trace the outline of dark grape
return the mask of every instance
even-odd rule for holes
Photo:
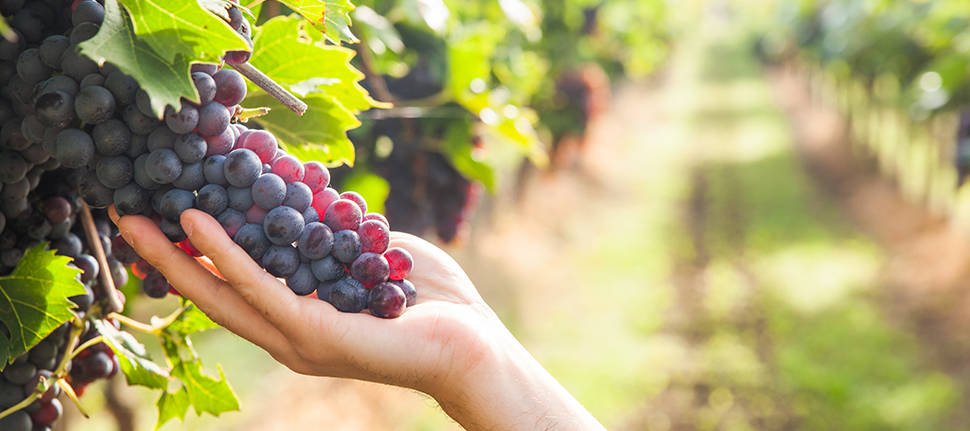
[[[320,222],[319,216],[314,208],[311,205],[307,210],[303,212],[303,216],[306,223],[316,222]]]
[[[119,215],[127,215],[138,214],[142,212],[150,206],[150,195],[148,191],[134,182],[130,183],[116,190],[113,195],[113,200]]]
[[[262,226],[254,224],[245,224],[233,237],[235,243],[236,243],[254,259],[259,259],[263,257],[269,248],[273,245],[264,233]]]
[[[224,164],[226,159],[224,155],[213,155],[206,158],[203,164],[203,170],[206,180],[209,184],[226,185],[227,183],[224,173]]]
[[[87,123],[96,125],[106,122],[112,117],[116,105],[114,97],[108,90],[103,87],[97,86],[91,86],[80,90],[74,101],[75,112],[80,119]]]
[[[204,136],[207,146],[206,156],[221,155],[225,155],[234,149],[235,135],[231,128],[228,128],[224,133],[214,136]]]
[[[128,105],[135,102],[136,95],[140,87],[136,80],[130,76],[120,71],[115,71],[110,74],[106,78],[103,86],[108,89],[115,98],[116,102],[120,105]]]
[[[152,116],[143,114],[135,105],[127,105],[122,112],[122,117],[125,123],[133,133],[145,135],[150,134],[155,128],[159,126],[162,122]]]
[[[62,91],[54,91],[42,95],[38,98],[35,104],[35,111],[38,117],[43,123],[52,128],[64,128],[70,125],[75,119],[74,98],[70,95]]]
[[[193,131],[198,125],[200,117],[198,109],[183,100],[181,104],[180,110],[176,112],[171,106],[166,107],[165,114],[165,124],[174,132],[181,135]]]
[[[242,212],[229,208],[222,212],[216,219],[224,229],[226,233],[230,238],[234,238],[238,232],[246,223],[246,217]]]
[[[206,183],[204,175],[202,162],[197,162],[193,163],[183,163],[180,176],[173,181],[172,185],[178,188],[189,190],[197,190],[205,185]]]
[[[29,181],[25,178],[15,183],[5,184],[0,191],[0,196],[3,200],[12,201],[18,200],[26,198],[30,190]]]
[[[23,362],[25,363],[9,365],[3,370],[3,376],[8,382],[19,385],[23,385],[27,383],[37,375],[37,369],[34,364],[27,362]]]
[[[301,263],[293,274],[286,278],[286,285],[296,294],[302,296],[308,295],[314,292],[320,283],[313,274],[309,264]]]
[[[145,168],[149,178],[159,184],[168,184],[178,178],[182,170],[182,163],[177,154],[172,149],[163,148],[151,152],[148,156]]]
[[[262,163],[256,153],[247,149],[236,149],[227,154],[224,166],[224,174],[228,183],[235,187],[250,188],[262,172]]]
[[[28,413],[22,410],[18,410],[3,418],[0,418],[0,429],[7,431],[33,431],[33,425]]]
[[[63,53],[61,57],[61,68],[64,74],[77,81],[81,81],[86,76],[90,74],[99,73],[99,69],[97,64],[89,58],[80,54],[76,45],[70,45]]]
[[[279,206],[283,203],[286,196],[286,184],[280,177],[274,174],[263,174],[254,182],[251,188],[252,196],[253,200],[257,206],[266,210],[270,210]]]
[[[216,136],[224,133],[229,126],[230,118],[230,113],[222,103],[212,101],[198,109],[198,130],[202,135],[209,136]]]
[[[230,186],[226,188],[229,201],[229,208],[242,212],[247,211],[255,205],[250,188],[243,188]]]
[[[98,179],[95,171],[91,170],[83,175],[78,185],[78,193],[87,204],[94,208],[105,208],[113,203],[113,190],[103,185]]]
[[[116,119],[111,119],[106,122],[96,126],[92,132],[92,136],[94,140],[95,148],[102,154],[106,156],[118,156],[124,154],[128,150],[131,140],[132,134],[123,121]]]
[[[24,51],[19,55],[16,66],[19,77],[25,82],[31,85],[41,82],[51,77],[52,70],[47,64],[43,62],[40,56],[39,49],[32,48]]]
[[[266,252],[262,258],[263,267],[271,274],[276,277],[285,278],[293,275],[296,271],[300,264],[299,254],[295,248],[289,245],[272,245]]]
[[[58,399],[54,398],[46,402],[42,402],[39,409],[31,414],[30,416],[35,425],[51,426],[57,419],[59,419],[63,411],[62,405]]]
[[[104,17],[104,10],[100,3],[93,0],[83,0],[75,5],[71,15],[72,24],[76,26],[82,23],[87,22],[95,23],[100,25],[103,21]]]
[[[89,282],[96,278],[100,269],[97,260],[92,256],[88,254],[81,254],[75,258],[73,264],[83,271],[80,276],[80,280],[84,283]]]
[[[217,88],[214,80],[211,75],[203,72],[193,72],[191,75],[195,86],[200,96],[200,102],[195,106],[204,106],[211,102],[215,96]]]
[[[227,209],[228,205],[228,196],[226,191],[222,186],[214,184],[207,184],[199,190],[197,198],[198,208],[203,211],[215,217]]]
[[[247,92],[246,83],[245,79],[239,73],[229,68],[220,70],[212,75],[216,85],[217,90],[213,100],[227,106],[237,105],[244,100]]]
[[[170,149],[174,149],[175,142],[181,135],[173,131],[167,126],[162,125],[156,128],[149,134],[147,142],[149,151],[153,151],[164,148]]]
[[[55,140],[54,155],[65,167],[76,168],[89,164],[94,156],[95,149],[93,139],[86,132],[76,129],[66,129],[57,134]]]
[[[45,215],[51,223],[57,224],[67,219],[71,214],[72,210],[69,202],[64,198],[60,196],[53,196],[44,201],[44,213]]]
[[[407,299],[403,291],[396,284],[384,282],[377,285],[370,290],[368,297],[367,307],[373,315],[384,318],[395,318],[403,314],[407,304]]]
[[[181,189],[172,189],[165,193],[161,200],[159,207],[159,212],[165,219],[172,223],[179,224],[181,213],[188,209],[196,207],[196,197],[193,192]]]
[[[298,249],[304,257],[314,260],[321,259],[329,255],[333,247],[333,232],[325,225],[318,222],[307,223],[303,232],[298,240]]]
[[[76,45],[89,39],[96,35],[100,28],[100,25],[92,23],[82,23],[82,24],[75,26],[70,35],[69,40],[72,45]]]
[[[61,35],[51,35],[42,42],[39,49],[42,61],[52,68],[59,69],[61,66],[61,58],[64,52],[70,45],[70,41],[68,37]]]
[[[282,205],[291,207],[302,213],[308,210],[312,202],[312,192],[308,186],[301,182],[292,182],[287,184],[285,188],[286,192]]]
[[[219,70],[220,66],[214,63],[193,63],[190,69],[191,73],[200,72],[207,74],[211,76],[215,74]]]
[[[368,294],[368,289],[363,286],[360,282],[350,277],[345,277],[337,281],[332,288],[329,301],[338,311],[356,313],[361,311],[367,306]]]
[[[146,155],[149,151],[147,141],[148,143],[148,135],[141,135],[133,134],[128,149],[124,154],[133,160],[142,155]]]
[[[159,226],[160,230],[165,234],[169,241],[175,243],[180,242],[188,238],[183,229],[179,223],[174,223],[167,220],[162,220]]]
[[[400,288],[405,295],[406,299],[406,306],[408,307],[412,306],[416,303],[417,297],[417,291],[413,284],[409,281],[405,279],[406,280],[389,280],[388,283],[394,284]]]
[[[162,185],[154,181],[148,174],[146,166],[149,154],[143,154],[138,156],[133,163],[133,179],[138,185],[147,190],[152,191],[159,189]]]
[[[105,85],[106,79],[104,76],[99,73],[90,73],[82,78],[79,84],[79,89],[81,89],[93,86],[99,86],[103,87]]]
[[[351,272],[352,276],[363,284],[366,288],[371,288],[387,280],[389,273],[389,268],[387,260],[379,254],[375,253],[363,253],[351,264]]]
[[[335,282],[346,275],[345,264],[332,255],[327,255],[320,259],[316,259],[311,262],[311,269],[315,277],[322,282]]]
[[[26,40],[19,30],[15,29],[12,30],[14,38],[0,37],[0,60],[15,61],[19,55],[26,47]],[[243,83],[243,88],[245,88],[245,83]]]
[[[351,230],[340,230],[334,233],[334,246],[331,254],[343,263],[352,263],[361,253],[361,245],[359,237],[355,231]]]
[[[103,157],[97,162],[96,169],[98,179],[106,186],[113,189],[117,189],[123,187],[132,181],[133,177],[133,167],[132,162],[124,155],[120,156]]]
[[[266,237],[272,242],[277,245],[286,245],[291,244],[297,240],[301,235],[305,225],[302,214],[294,209],[289,207],[281,206],[270,210],[265,219],[263,225]]]
[[[42,95],[56,91],[61,91],[71,96],[72,98],[76,96],[80,89],[79,83],[66,76],[58,75],[50,78],[36,85],[33,90],[33,96],[35,99],[35,109],[36,107],[36,98],[38,98]],[[71,104],[73,109],[73,101]]]
[[[112,253],[113,257],[123,264],[130,265],[140,260],[140,256],[135,251],[121,235],[117,235],[112,240]]]

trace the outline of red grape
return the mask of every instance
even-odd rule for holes
[[[403,280],[410,274],[413,268],[413,258],[407,250],[399,247],[395,247],[388,250],[383,254],[389,265],[390,271],[389,278],[393,280]]]

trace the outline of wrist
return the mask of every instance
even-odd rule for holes
[[[590,430],[603,429],[601,425],[528,352],[493,314],[487,324],[479,330],[471,345],[463,346],[469,354],[463,357],[468,361],[455,368],[455,374],[446,379],[441,386],[427,392],[436,399],[444,411],[466,429],[505,429]]]

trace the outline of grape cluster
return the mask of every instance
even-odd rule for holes
[[[0,155],[0,179],[6,186],[32,180],[27,175],[48,165],[76,173],[76,193],[93,209],[114,205],[119,215],[145,215],[156,221],[164,234],[188,253],[199,256],[179,224],[182,211],[193,207],[213,215],[236,242],[271,274],[284,279],[294,292],[304,296],[313,293],[343,311],[358,312],[365,308],[382,317],[396,317],[415,296],[414,286],[404,279],[411,268],[411,257],[401,249],[388,250],[389,225],[383,216],[367,213],[365,200],[352,191],[341,194],[330,187],[330,172],[321,162],[303,162],[283,151],[272,133],[235,123],[232,118],[246,95],[246,81],[237,71],[214,64],[196,63],[190,72],[200,99],[196,102],[183,99],[179,107],[168,107],[159,121],[151,107],[149,97],[136,81],[108,64],[100,66],[78,53],[75,45],[95,35],[105,13],[97,1],[85,0],[74,4],[68,38],[59,34],[22,39],[41,45],[0,46],[10,59],[16,54],[16,73],[4,88],[14,106],[4,124]],[[117,263],[131,266],[149,297],[163,297],[174,290],[166,279],[116,236],[106,245],[115,249]],[[228,10],[229,24],[248,40],[252,29],[235,5]],[[229,52],[225,61],[231,65],[246,61],[249,55]],[[80,265],[85,259],[73,256]]]
[[[28,352],[18,357],[10,364],[5,367],[0,378],[0,411],[5,410],[23,401],[36,390],[41,378],[48,379],[59,364],[61,358],[66,352],[70,323],[59,327]],[[55,383],[46,391],[25,408],[0,419],[0,430],[9,431],[49,431],[64,410],[58,398],[62,390],[59,383]]]

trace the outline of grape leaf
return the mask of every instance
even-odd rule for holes
[[[104,338],[104,342],[112,349],[119,360],[120,365],[129,385],[137,385],[155,389],[167,389],[169,376],[155,363],[149,358],[144,346],[132,337],[129,333],[118,330],[112,326],[104,324],[102,320],[95,320],[95,326]]]
[[[239,410],[238,400],[225,378],[222,368],[218,365],[219,376],[218,380],[204,374],[201,361],[197,360],[190,361],[182,361],[172,369],[172,375],[180,380],[186,391],[188,400],[198,416],[205,412],[218,417],[222,412]]]
[[[170,420],[176,418],[183,422],[190,404],[187,391],[184,387],[180,387],[175,393],[171,393],[164,391],[156,404],[159,414],[158,420],[155,429],[157,430]]]
[[[219,325],[214,322],[194,305],[190,305],[187,309],[180,314],[177,319],[166,327],[180,334],[191,334],[197,332],[219,327]]]
[[[181,54],[176,54],[173,61],[167,61],[155,51],[147,43],[136,37],[129,13],[115,0],[105,0],[105,17],[99,32],[92,38],[79,44],[81,52],[99,64],[110,62],[116,66],[123,72],[133,77],[150,96],[152,109],[157,114],[161,114],[167,105],[179,107],[181,97],[198,102],[199,97],[190,75],[189,66],[191,58]]]
[[[356,7],[348,0],[280,0],[281,3],[303,16],[315,28],[320,31],[333,43],[339,45],[341,40],[353,43],[359,42],[350,30],[351,22],[349,15]]]
[[[260,27],[254,36],[254,50],[250,63],[275,81],[301,96],[317,92],[332,96],[342,105],[350,110],[361,111],[377,106],[388,106],[372,99],[367,92],[359,83],[365,76],[349,63],[356,53],[350,49],[316,43],[305,37],[296,37],[306,34],[306,21],[300,20],[293,16],[288,17],[280,16],[269,20]],[[250,89],[257,88],[250,83]]]
[[[27,351],[60,325],[74,317],[71,308],[75,305],[67,297],[85,294],[85,289],[77,277],[79,269],[67,266],[72,260],[68,257],[55,255],[55,251],[46,251],[47,242],[28,249],[12,274],[0,278],[0,320],[6,325],[10,334],[9,338],[0,332],[0,368],[4,367],[8,362]]]
[[[335,101],[333,97],[318,93],[308,94],[304,100],[309,107],[302,117],[291,112],[271,96],[261,91],[255,91],[247,96],[246,102],[251,105],[272,108],[268,114],[252,120],[274,134],[286,151],[304,161],[317,160],[332,166],[343,164],[353,165],[355,153],[353,144],[346,135],[347,130],[357,127],[361,124],[351,112]]]
[[[130,13],[134,27],[134,32],[138,39],[146,43],[166,62],[174,63],[178,54],[187,58],[209,62],[219,62],[221,57],[226,51],[241,50],[247,51],[251,49],[244,39],[224,21],[202,7],[197,1],[173,0],[120,0]],[[216,8],[223,6],[218,4],[211,7]],[[225,13],[224,6],[221,11]]]

